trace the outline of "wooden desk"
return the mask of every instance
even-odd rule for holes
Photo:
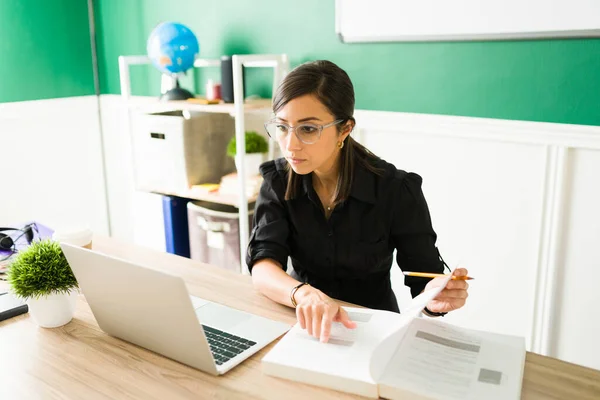
[[[80,297],[74,319],[64,327],[53,329],[38,328],[27,314],[0,323],[0,399],[170,399],[218,398],[223,399],[274,399],[353,398],[349,395],[267,376],[261,372],[260,359],[272,348],[272,344],[222,377],[214,377],[107,335],[99,329],[83,296]],[[250,278],[180,257],[123,244],[107,238],[94,238],[94,249],[184,277],[191,294],[288,323],[294,323],[296,314],[290,309],[276,304],[254,291]],[[522,399],[600,399],[600,372],[528,352],[526,361]]]

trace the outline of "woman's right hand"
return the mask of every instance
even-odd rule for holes
[[[350,320],[346,311],[334,300],[312,286],[304,285],[296,292],[294,297],[297,304],[296,311],[297,319],[302,329],[306,329],[309,335],[313,336],[325,344],[329,339],[332,322],[341,322],[346,328],[353,329],[356,327],[356,323]]]

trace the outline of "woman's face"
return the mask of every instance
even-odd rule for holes
[[[347,127],[342,134],[338,132],[338,124],[323,129],[320,136],[316,142],[309,144],[303,143],[297,136],[310,137],[310,129],[305,129],[303,133],[298,129],[295,134],[290,130],[287,134],[283,134],[277,139],[283,155],[296,173],[303,175],[316,171],[328,172],[334,166],[340,151],[338,142],[345,139],[351,130]],[[312,95],[305,95],[289,101],[276,115],[275,121],[285,124],[293,128],[303,124],[324,125],[334,122],[335,118],[319,100]]]

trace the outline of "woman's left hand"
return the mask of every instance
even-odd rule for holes
[[[449,280],[444,289],[432,300],[426,305],[427,309],[433,312],[449,312],[460,308],[464,306],[468,295],[467,291],[469,286],[466,280]],[[433,278],[425,287],[425,291],[441,286],[446,278]],[[466,268],[457,268],[452,275],[459,276],[467,276],[468,272]]]

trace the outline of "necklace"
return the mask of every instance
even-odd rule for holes
[[[324,196],[322,196],[319,194],[320,199],[321,197],[321,202],[326,210],[330,212],[331,211],[333,206],[334,206],[334,199],[331,199],[330,195]],[[323,200],[323,198],[328,198],[329,205],[325,205],[325,203]],[[324,189],[324,188],[319,191],[318,192],[318,193],[323,193],[323,192],[327,193]]]
[[[329,201],[329,205],[327,206],[326,207],[327,210],[330,211],[335,207],[335,199],[331,199],[330,197]]]
[[[333,202],[329,204],[330,205],[325,208],[329,211],[331,211],[333,206],[334,206],[334,203]]]

